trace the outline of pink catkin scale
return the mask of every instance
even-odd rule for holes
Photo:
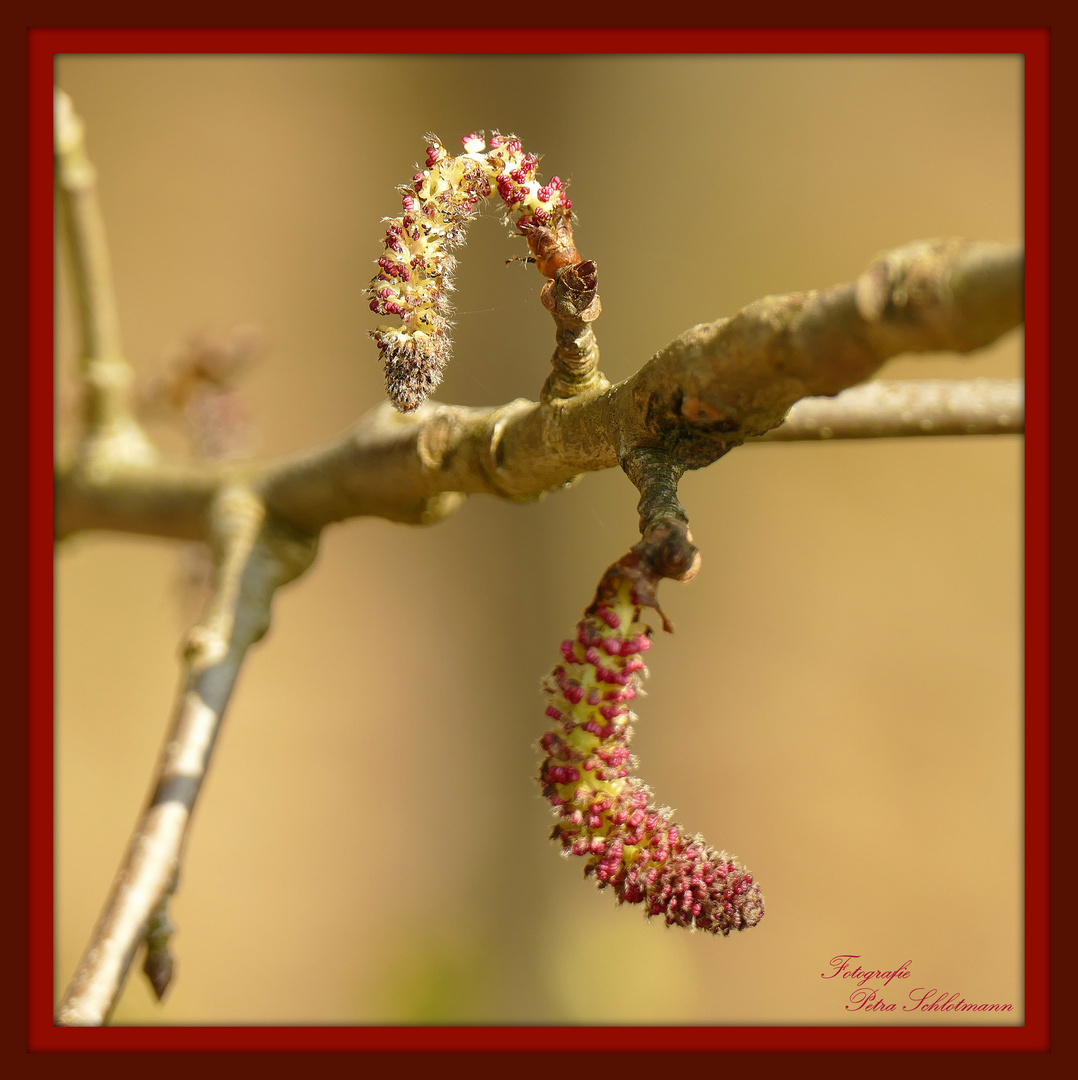
[[[551,833],[566,854],[587,859],[584,874],[594,876],[599,888],[612,888],[619,903],[640,903],[648,917],[662,916],[666,923],[724,935],[753,926],[764,916],[764,900],[752,875],[731,855],[713,850],[700,836],[688,836],[672,821],[669,807],[653,805],[650,790],[629,768],[633,761],[628,746],[631,724],[638,718],[620,703],[636,696],[645,667],[639,654],[650,648],[650,630],[637,623],[643,606],[639,594],[653,599],[657,575],[646,581],[633,554],[608,568],[593,603],[577,627],[575,638],[562,642],[563,661],[544,682],[548,716],[558,714],[562,734],[547,733],[540,742],[547,755],[540,770],[540,784],[558,819]],[[618,687],[615,702],[605,698],[611,684]],[[570,785],[565,787],[570,771],[576,774]],[[594,698],[593,688],[605,692]]]

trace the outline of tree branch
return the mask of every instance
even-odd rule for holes
[[[85,432],[78,451],[85,471],[97,475],[115,464],[139,467],[152,464],[158,455],[133,415],[131,400],[133,373],[123,355],[104,221],[97,196],[96,171],[85,154],[83,125],[66,94],[57,89],[54,93],[54,153],[55,187],[62,226],[61,233],[72,274],[81,342],[80,373],[84,390],[83,404]]]
[[[970,351],[990,343],[1022,319],[1022,256],[1019,248],[957,240],[923,241],[884,255],[853,283],[829,290],[762,299],[733,318],[691,328],[624,382],[612,388],[598,369],[599,351],[590,324],[600,314],[596,267],[575,253],[567,214],[559,223],[560,240],[533,226],[528,242],[547,281],[541,297],[557,325],[553,370],[537,402],[520,399],[491,410],[429,403],[404,416],[385,406],[365,415],[351,431],[326,446],[266,463],[161,463],[131,411],[132,373],[122,354],[105,235],[92,168],[84,154],[82,126],[65,95],[57,91],[55,156],[58,199],[79,313],[86,428],[74,460],[56,467],[56,536],[97,528],[209,541],[216,553],[216,588],[205,616],[186,637],[182,685],[153,789],[89,945],[56,1013],[61,1025],[101,1025],[114,1008],[134,954],[147,943],[145,971],[160,998],[171,980],[168,903],[176,886],[185,836],[232,690],[248,649],[269,627],[272,595],[312,564],[321,527],[353,516],[373,515],[411,523],[437,522],[475,492],[528,501],[573,482],[584,472],[620,465],[640,490],[641,532],[677,538],[678,544],[655,547],[670,564],[661,576],[691,577],[699,563],[676,491],[681,475],[773,430],[775,439],[1021,431],[1021,394],[1016,386],[916,384],[918,389],[863,388],[832,401],[799,400],[838,393],[869,378],[888,357],[904,352]],[[542,246],[548,239],[557,249],[557,260]]]
[[[93,527],[192,538],[203,536],[205,508],[222,482],[250,484],[282,518],[309,532],[350,517],[372,515],[410,523],[435,522],[459,507],[465,494],[481,493],[528,501],[572,482],[584,472],[617,466],[638,448],[662,450],[687,469],[703,467],[742,443],[776,428],[799,399],[834,394],[869,378],[888,358],[905,352],[974,351],[1022,322],[1022,249],[995,243],[945,240],[915,243],[880,257],[857,281],[828,290],[764,298],[733,317],[689,329],[624,382],[610,388],[600,377],[582,393],[535,402],[520,399],[493,410],[429,403],[404,416],[384,405],[365,415],[351,431],[327,445],[261,465],[122,470],[102,482],[76,464],[58,469],[56,487],[57,536]],[[1021,429],[1020,405],[1011,398],[1001,414],[999,392],[986,382],[968,390],[862,391],[860,396],[801,406],[773,439],[820,438],[824,428],[851,432],[846,437],[922,434],[998,433]],[[813,416],[834,419],[811,427]]]
[[[781,426],[773,428],[752,442],[940,436],[1021,434],[1024,430],[1023,380],[979,379],[893,382],[871,382],[851,388],[833,398],[805,398],[796,403]]]
[[[269,627],[271,598],[278,587],[300,575],[314,559],[316,541],[275,520],[251,491],[241,488],[227,488],[214,499],[210,535],[218,551],[218,572],[214,595],[204,619],[189,632],[184,649],[185,671],[171,729],[156,771],[154,792],[139,821],[107,902],[75,975],[56,1012],[56,1023],[67,1026],[103,1025],[114,1006],[137,949],[152,934],[147,969],[159,998],[167,986],[172,967],[167,952],[167,901],[176,885],[184,839],[235,681],[249,647],[263,636]]]
[[[567,484],[582,472],[615,466],[638,448],[662,449],[688,469],[706,466],[734,447],[777,426],[800,397],[835,394],[870,377],[889,358],[903,352],[973,351],[1022,322],[1022,249],[994,243],[944,240],[911,244],[881,257],[856,282],[829,290],[762,299],[730,319],[691,328],[622,384],[540,403],[519,400],[494,411],[430,404],[404,418],[377,411],[336,444],[268,467],[260,483],[269,506],[307,528],[373,511],[391,517],[395,506],[434,516],[441,508],[425,502],[445,492],[487,493],[525,500]]]

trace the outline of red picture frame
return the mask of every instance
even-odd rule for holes
[[[618,1028],[617,1042],[636,1051],[1031,1051],[1047,1050],[1049,1040],[1049,212],[1048,213],[1049,35],[1045,29],[721,30],[720,29],[440,29],[426,33],[409,30],[409,48],[448,52],[658,53],[1021,53],[1025,62],[1026,422],[1025,440],[1025,1023],[1023,1027],[707,1027]],[[386,53],[399,51],[399,37],[391,29],[32,29],[29,34],[29,985],[28,1044],[31,1051],[583,1051],[611,1045],[607,1029],[590,1027],[146,1027],[76,1029],[55,1027],[52,1021],[52,60],[58,53]]]

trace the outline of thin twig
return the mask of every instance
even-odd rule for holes
[[[84,469],[93,475],[105,472],[113,465],[146,466],[156,461],[156,452],[132,413],[133,373],[123,354],[104,221],[97,195],[96,171],[85,154],[83,125],[66,94],[56,89],[54,97],[54,168],[61,232],[72,273],[81,342],[80,374],[82,383],[85,432],[79,450]]]
[[[869,382],[849,389],[834,398],[805,398],[795,403],[783,424],[772,429],[753,442],[941,436],[1020,434],[1024,432],[1023,380],[977,379],[892,382]]]
[[[155,790],[138,823],[110,895],[74,977],[57,1009],[56,1023],[69,1026],[103,1025],[114,1006],[135,953],[151,929],[165,920],[167,899],[177,879],[183,842],[235,681],[249,647],[261,638],[269,627],[271,598],[276,589],[302,572],[314,558],[315,541],[275,522],[255,495],[244,489],[226,489],[215,500],[211,529],[218,552],[218,572],[214,595],[205,618],[189,633],[184,651],[185,671],[172,726],[157,769]]]

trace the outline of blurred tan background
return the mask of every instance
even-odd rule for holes
[[[635,492],[620,471],[598,474],[534,506],[478,499],[430,531],[363,519],[328,530],[314,570],[278,595],[273,628],[243,671],[194,823],[174,912],[177,980],[163,1008],[133,973],[115,1023],[570,1023],[813,1024],[942,1022],[928,1015],[848,1013],[848,984],[820,979],[834,954],[855,952],[872,969],[912,962],[913,983],[1022,1009],[1021,440],[1009,437],[744,447],[681,485],[705,565],[692,585],[663,587],[677,635],[657,638],[634,744],[643,776],[688,828],[742,857],[763,885],[768,914],[759,928],[726,940],[668,930],[599,892],[547,839],[552,820],[534,781],[545,722],[537,686],[607,565],[635,540]],[[246,383],[263,457],[333,438],[383,396],[364,290],[398,197],[432,130],[450,146],[473,129],[512,131],[570,184],[579,250],[598,263],[604,314],[596,326],[607,376],[622,380],[680,331],[771,293],[829,286],[856,276],[880,249],[945,234],[1010,241],[1022,238],[1022,66],[1016,57],[68,57],[57,61],[57,79],[85,120],[110,236],[126,352],[143,378],[192,333],[255,323],[270,347]],[[182,605],[180,548],[166,541],[93,534],[62,544],[56,560],[56,997],[72,974],[145,795],[176,687],[178,641],[192,614]],[[539,393],[554,341],[535,271],[503,260],[525,251],[489,213],[460,252],[454,358],[439,398],[484,406]],[[885,378],[1018,376],[1022,341],[1017,332],[976,356],[895,360]],[[60,439],[70,441],[75,337],[61,273],[57,317]],[[181,439],[155,428],[163,446],[182,453]]]

